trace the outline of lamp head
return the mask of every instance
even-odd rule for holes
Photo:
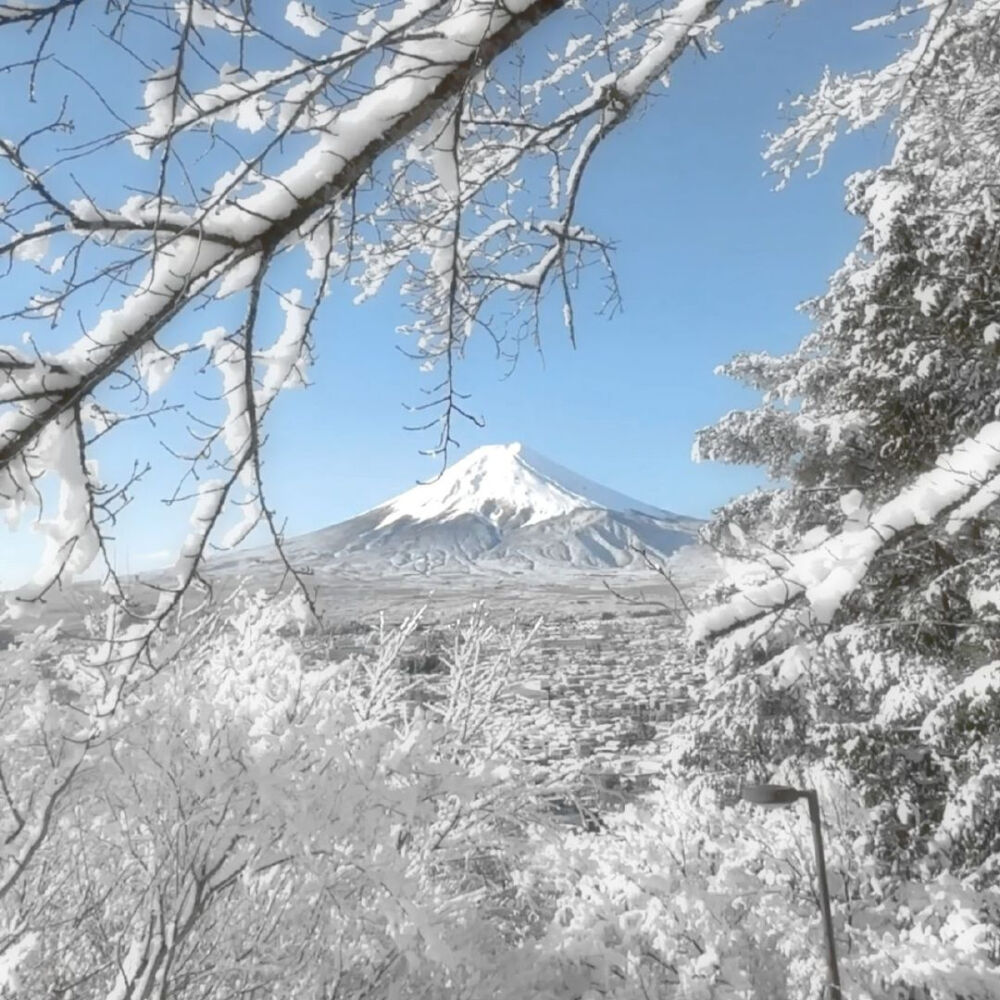
[[[806,792],[789,786],[762,784],[756,785],[744,785],[741,791],[741,796],[745,801],[764,806],[786,805],[794,802],[800,798],[806,797]]]

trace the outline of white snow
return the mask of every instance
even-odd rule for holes
[[[223,326],[217,326],[205,332],[202,336],[199,342],[201,346],[209,350],[215,350],[223,341],[227,335],[227,329]]]
[[[651,34],[642,57],[632,69],[620,77],[617,83],[618,92],[632,99],[643,93],[653,81],[662,76],[677,50],[678,46],[705,14],[709,5],[708,0],[682,0],[663,17],[662,25]]]
[[[933,283],[919,286],[913,296],[920,305],[921,313],[925,316],[929,316],[937,306],[941,289],[939,285]]]
[[[34,949],[38,943],[39,935],[35,932],[29,932],[19,938],[15,937],[0,957],[0,988],[6,992],[10,989],[10,995],[16,995],[21,986],[20,980],[17,974],[17,968]],[[4,11],[0,7],[0,18],[4,17]]]
[[[384,527],[406,518],[418,521],[447,520],[470,514],[484,516],[496,523],[516,518],[520,525],[534,524],[584,508],[598,508],[623,512],[632,511],[660,519],[673,517],[668,512],[636,500],[588,480],[518,443],[480,447],[446,470],[436,481],[418,486],[383,505],[387,512],[378,527]]]
[[[97,471],[94,465],[83,460],[76,437],[71,432],[71,415],[65,414],[44,429],[39,438],[36,455],[44,467],[57,471],[60,479],[57,507],[53,518],[36,521],[34,529],[45,537],[45,547],[33,580],[40,589],[62,572],[67,580],[86,570],[99,551],[100,541],[93,523],[90,490],[96,488]]]
[[[456,150],[458,143],[457,118],[451,111],[443,124],[433,123],[433,140],[425,152],[435,172],[443,191],[451,198],[457,200],[460,194],[460,182]]]
[[[181,24],[187,23],[189,17],[194,26],[200,28],[220,28],[235,34],[239,34],[241,30],[246,30],[245,22],[241,17],[218,8],[215,4],[210,5],[203,0],[177,0],[174,6],[175,12]]]
[[[305,386],[307,362],[305,342],[308,330],[307,326],[310,310],[301,304],[302,294],[301,289],[293,289],[278,302],[286,315],[285,327],[273,345],[255,357],[265,365],[261,387],[255,391],[255,403],[258,408],[268,406],[283,388]]]
[[[136,356],[137,364],[140,375],[145,382],[149,393],[154,394],[164,387],[177,364],[177,356],[161,349],[153,342],[149,342],[141,347]]]
[[[0,4],[0,21],[7,19],[13,19],[21,15],[26,11],[39,9],[38,4],[26,2],[26,0],[8,0],[8,2]]]
[[[285,18],[288,22],[308,36],[313,38],[318,37],[326,30],[327,26],[317,15],[314,8],[297,0],[291,0],[286,9]]]
[[[41,235],[28,240],[17,247],[14,253],[15,259],[40,263],[49,251],[50,237],[43,232],[48,228],[48,224],[43,222],[36,225],[33,231],[40,231]]]
[[[180,585],[188,579],[205,544],[205,540],[225,499],[226,481],[221,479],[204,480],[199,484],[196,502],[190,516],[190,530],[186,536],[174,568]],[[169,596],[169,591],[164,591],[163,596]]]
[[[249,287],[257,276],[261,262],[261,254],[252,254],[237,263],[224,274],[220,282],[216,298],[224,298]]]

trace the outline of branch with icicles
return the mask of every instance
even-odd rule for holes
[[[773,575],[765,582],[748,587],[717,605],[693,615],[690,620],[690,636],[696,642],[726,638],[732,648],[749,648],[774,630],[796,625],[828,625],[845,600],[862,584],[868,570],[881,551],[915,530],[926,527],[954,535],[1000,499],[1000,422],[992,422],[948,453],[940,456],[934,468],[922,474],[896,496],[874,510],[863,525],[853,525],[803,552],[769,555]]]

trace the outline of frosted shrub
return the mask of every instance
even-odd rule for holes
[[[559,847],[546,850],[541,861],[557,897],[555,915],[543,943],[551,959],[548,988],[553,997],[689,997],[693,998],[790,997],[814,995],[822,976],[821,956],[815,944],[819,918],[809,894],[804,842],[789,833],[787,822],[780,824],[718,807],[710,797],[695,802],[675,786],[664,786],[612,819],[604,834],[572,834]]]
[[[7,997],[18,990],[17,966],[40,942],[39,925],[44,915],[58,910],[75,877],[72,868],[62,865],[51,851],[54,829],[66,815],[77,788],[83,786],[92,770],[94,728],[87,714],[75,710],[68,700],[66,663],[52,653],[54,631],[42,630],[0,652],[0,995]]]
[[[694,793],[668,783],[612,819],[602,834],[574,833],[541,852],[539,874],[554,894],[554,916],[540,945],[543,972],[537,995],[554,998],[746,1000],[808,1000],[821,996],[826,973],[809,824],[804,811],[724,807],[711,792]],[[909,881],[879,877],[858,833],[866,810],[832,784],[824,808],[829,821],[827,856],[845,996],[865,1000],[919,996],[928,1000],[994,998],[1000,988],[995,918],[1000,895],[993,886],[981,892],[948,876]]]
[[[545,822],[544,797],[558,790],[517,761],[518,715],[504,704],[525,638],[495,630],[481,609],[444,635],[441,673],[415,678],[402,665],[418,619],[379,629],[357,655],[337,663],[316,654],[307,662],[287,636],[288,608],[245,598],[234,617],[205,622],[184,644],[169,636],[150,655],[155,668],[108,712],[104,678],[87,654],[53,654],[53,636],[42,632],[5,651],[0,659],[4,851],[0,858],[0,997],[140,998],[297,997],[588,1000],[598,997],[816,1000],[825,976],[808,822],[801,811],[727,806],[701,780],[662,785],[589,832]],[[847,996],[861,1000],[912,1000],[967,1000],[997,995],[997,891],[986,878],[956,878],[936,856],[907,874],[887,871],[872,843],[873,812],[823,772],[799,777],[823,788],[836,929]],[[942,703],[940,713],[973,712],[992,691],[992,674],[982,673],[960,704]],[[992,794],[985,760],[978,785],[966,775],[969,796]],[[960,838],[964,816],[956,804],[946,825]]]
[[[490,695],[519,649],[508,646],[486,656],[481,645],[490,628],[478,613],[458,633],[441,699],[421,710],[407,701],[408,679],[395,662],[416,621],[383,630],[375,648],[345,662],[304,664],[282,631],[288,610],[250,601],[163,667],[105,719],[50,697],[52,685],[30,678],[33,645],[3,656],[8,696],[1,707],[15,723],[4,728],[5,850],[0,918],[0,995],[24,997],[63,995],[85,998],[268,996],[272,997],[486,995],[501,952],[515,944],[519,932],[510,916],[523,904],[509,874],[535,812],[536,797],[489,722]],[[72,741],[74,712],[89,727],[90,741]],[[85,674],[83,657],[70,666]]]

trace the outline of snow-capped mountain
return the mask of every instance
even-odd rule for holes
[[[450,519],[466,514],[481,515],[499,528],[514,528],[543,522],[584,508],[629,511],[656,518],[668,518],[672,515],[592,482],[518,443],[480,447],[448,469],[436,481],[412,489],[376,509],[389,511],[378,527],[384,527],[404,519],[419,521]]]
[[[286,550],[297,561],[312,565],[338,564],[377,569],[397,568],[425,572],[440,568],[467,569],[474,564],[499,569],[533,569],[545,564],[599,569],[640,563],[637,547],[663,558],[693,541],[700,522],[632,499],[580,476],[520,444],[482,446],[454,464],[435,481],[415,487],[381,505],[339,524],[290,540]]]

